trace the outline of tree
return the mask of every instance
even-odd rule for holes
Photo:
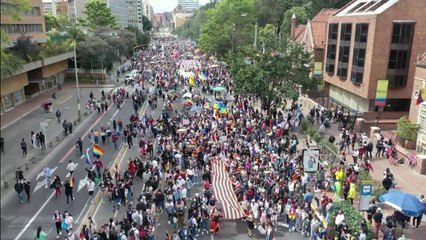
[[[235,87],[235,93],[260,98],[264,107],[270,110],[272,103],[286,99],[292,99],[294,100],[298,98],[298,85],[304,85],[309,79],[309,73],[312,67],[309,54],[302,45],[291,41],[286,38],[278,40],[274,36],[270,36],[265,43],[265,52],[248,47],[241,48],[238,52],[228,54],[227,57]],[[274,33],[269,32],[269,34],[274,35]]]
[[[303,7],[293,7],[285,12],[284,14],[282,26],[283,34],[286,34],[284,35],[289,36],[291,29],[291,19],[293,15],[293,13],[296,17],[298,25],[299,24],[306,24],[308,20],[309,13],[307,9]]]
[[[111,70],[113,66],[113,63],[119,61],[120,59],[118,52],[105,40],[105,37],[101,38],[98,36],[93,35],[86,38],[84,41],[78,42],[77,48],[78,58],[78,62],[80,66],[85,69],[104,69]]]
[[[242,46],[253,43],[254,39],[254,31],[255,15],[254,0],[225,0],[221,1],[218,1],[213,8],[207,10],[207,22],[201,26],[201,34],[199,40],[200,47],[205,51],[211,54],[216,54],[223,55],[230,50],[236,49]]]
[[[145,46],[149,44],[150,40],[150,35],[146,33],[142,33],[139,29],[133,26],[129,26],[125,28],[135,34],[136,41],[136,45],[141,46]]]
[[[152,27],[152,24],[150,20],[144,15],[143,16],[143,20],[142,18],[143,26],[143,30],[144,32],[148,32],[151,31]]]
[[[25,61],[30,62],[35,60],[39,58],[39,54],[41,49],[37,44],[33,43],[32,38],[32,36],[22,34],[21,36],[17,38],[16,42],[14,43],[13,50],[17,56]]]
[[[88,27],[92,30],[96,29],[97,26],[107,26],[113,28],[117,28],[118,26],[117,20],[115,16],[113,16],[111,12],[111,8],[109,8],[107,4],[98,0],[93,0],[85,4],[85,10],[82,12],[86,14],[86,19],[79,19],[79,20],[83,25]]]
[[[49,32],[53,30],[53,29],[57,29],[59,26],[58,19],[54,16],[51,14],[46,13],[44,16],[45,20],[46,33],[47,32]]]
[[[7,47],[10,43],[10,39],[8,33],[5,32],[3,28],[0,31],[1,41],[0,55],[1,61],[0,60],[1,75],[1,79],[8,77],[12,75],[17,71],[23,67],[24,61],[9,51]],[[1,12],[1,16],[11,16],[14,20],[21,20],[21,15],[23,11],[27,11],[31,9],[28,0],[3,0],[2,3],[2,7],[0,8]]]

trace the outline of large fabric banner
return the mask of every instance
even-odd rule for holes
[[[388,89],[388,80],[378,80],[377,85],[376,93],[375,106],[379,106],[381,107],[385,106],[386,102],[387,95]]]
[[[212,162],[212,184],[214,195],[219,202],[222,206],[223,210],[223,219],[239,219],[245,217],[244,211],[241,207],[237,200],[237,198],[232,186],[232,181],[229,176],[225,168],[224,162],[219,159],[213,159]]]

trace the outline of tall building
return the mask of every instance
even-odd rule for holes
[[[133,26],[137,28],[141,31],[143,32],[143,9],[144,11],[143,4],[143,0],[127,0],[128,8],[128,24],[129,26]]]
[[[117,22],[120,28],[122,28],[122,29],[128,26],[128,4],[126,0],[102,0],[107,3],[108,7],[110,7],[112,15],[116,17],[117,18]]]
[[[42,0],[43,4],[44,13],[46,14],[50,14],[56,17],[57,15],[56,5],[56,1],[54,0]]]
[[[128,5],[126,0],[98,0],[105,3],[106,3],[109,8],[110,6],[112,15],[117,17],[117,22],[120,27],[121,28],[125,28],[128,24]],[[85,4],[89,2],[89,0],[68,0],[68,5],[69,17],[71,22],[76,22],[76,18],[81,18],[83,19],[87,16],[84,14],[85,8]]]
[[[60,16],[61,15],[68,15],[68,1],[66,0],[42,0],[43,4],[44,12],[47,13],[48,13],[56,17]]]
[[[306,25],[301,24],[297,26],[297,16],[294,15],[291,20],[291,38],[295,41],[302,44],[306,46],[307,51],[312,54],[312,62],[314,62],[315,67],[311,73],[311,77],[321,78],[322,76],[324,54],[324,50],[326,41],[326,36],[328,21],[329,18],[339,10],[337,9],[322,9],[312,20],[308,20]]]
[[[422,154],[426,154],[426,51],[422,54],[417,56],[417,60],[415,66],[415,71],[412,95],[412,99],[410,109],[409,117],[410,121],[415,122],[419,124],[420,128],[418,132],[416,148],[417,146],[417,152]]]
[[[416,57],[426,49],[426,15],[424,11],[426,7],[426,1],[422,0],[353,0],[329,18],[326,43],[324,77],[324,89],[328,92],[329,98],[341,108],[362,113],[363,117],[367,119],[394,119],[407,114],[409,110],[412,94]],[[388,80],[387,95],[384,102],[376,101],[376,92],[379,80]],[[379,88],[380,94],[386,94],[386,89]]]
[[[32,37],[33,41],[41,43],[46,41],[45,23],[43,9],[43,5],[42,0],[34,0],[29,2],[30,6],[30,10],[21,13],[21,19],[17,20],[13,18],[4,14],[6,12],[10,12],[17,8],[17,6],[13,4],[7,3],[2,1],[0,4],[2,9],[1,23],[1,27],[5,32],[9,34],[11,42],[14,42],[22,34],[26,34]]]
[[[17,71],[11,76],[1,78],[1,113],[5,112],[41,93],[55,87],[58,82],[62,82],[58,75],[68,69],[68,59],[73,57],[73,52],[70,52],[44,58],[43,60],[36,60],[26,63]],[[17,6],[13,4],[2,2],[0,4],[2,9],[1,24],[1,28],[9,35],[11,44],[1,47],[12,47],[13,42],[15,42],[17,38],[23,34],[31,36],[33,41],[42,45],[46,40],[45,24],[43,6],[42,0],[31,0],[29,3],[31,7],[29,11],[22,11],[20,21],[13,18],[8,13],[16,10]]]
[[[88,0],[68,0],[68,13],[70,21],[75,23],[79,18],[84,19],[86,16],[83,11],[84,11],[85,7],[84,7]]]
[[[178,5],[180,5],[181,6],[183,11],[188,12],[194,11],[199,9],[200,6],[199,1],[200,0],[178,0]]]
[[[143,15],[147,17],[151,22],[154,14],[154,11],[152,5],[149,4],[149,1],[145,1],[143,4]]]

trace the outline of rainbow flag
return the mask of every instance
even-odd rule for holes
[[[203,72],[201,72],[200,76],[201,74],[201,79],[203,80],[207,79],[207,75]]]
[[[105,154],[105,153],[99,146],[95,145],[93,147],[93,156],[97,158],[99,158]]]
[[[71,176],[70,181],[70,185],[72,189],[74,186],[74,181],[75,183],[74,176]]]

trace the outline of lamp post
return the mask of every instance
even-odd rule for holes
[[[254,41],[253,45],[255,50],[257,49],[257,41],[258,35],[257,37],[258,33],[258,23],[256,18],[255,25]],[[241,16],[244,17],[248,16],[248,14],[246,13],[242,13]]]
[[[77,109],[78,115],[77,122],[80,122],[81,118],[80,99],[79,82],[78,78],[77,59],[76,51],[77,41],[77,36],[75,36],[74,43],[73,52],[74,50],[74,59],[75,77],[76,82],[77,100]],[[78,33],[77,17],[76,2],[78,0],[74,0],[74,6],[75,22],[77,30],[76,33],[77,35]]]

